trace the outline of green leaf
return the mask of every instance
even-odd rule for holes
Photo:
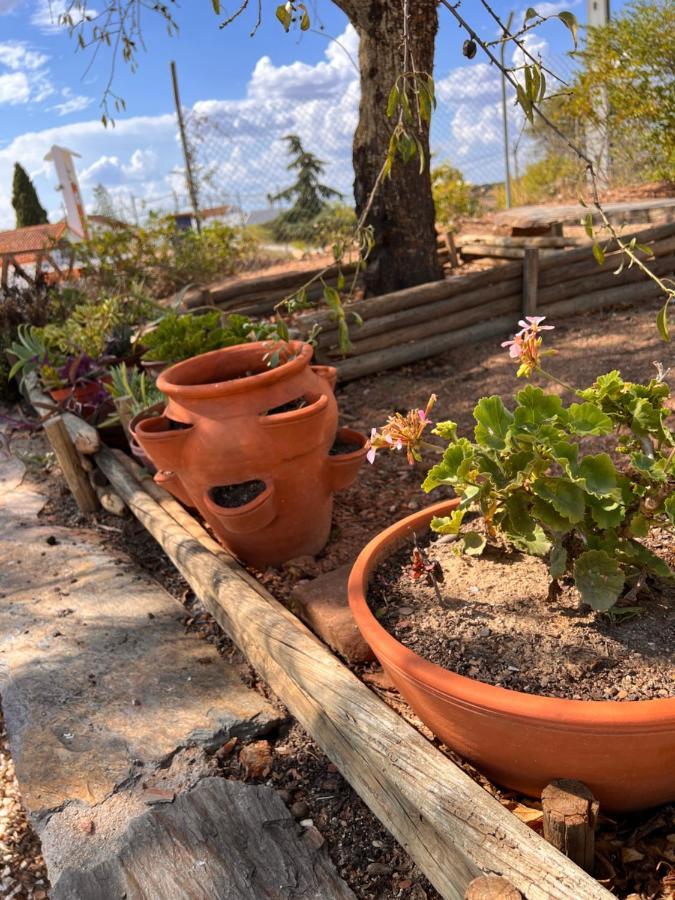
[[[532,505],[531,510],[533,517],[541,521],[546,527],[552,531],[564,533],[570,529],[570,522],[556,511],[551,504],[537,497]]]
[[[442,461],[430,469],[421,487],[426,493],[443,484],[452,485],[467,475],[473,456],[473,448],[470,442],[465,438],[461,438],[448,447],[444,454]]]
[[[309,14],[304,6],[302,6],[303,12],[301,19],[300,25],[301,31],[309,31],[311,24]]]
[[[562,401],[557,395],[547,394],[540,388],[529,385],[515,395],[518,405],[514,412],[514,422],[519,427],[536,426],[553,419],[562,411]]]
[[[524,22],[525,24],[531,19],[539,16],[538,12],[532,7],[528,7],[525,13]]]
[[[664,505],[664,509],[668,517],[673,524],[675,524],[675,494],[670,493],[672,494],[665,500]]]
[[[601,498],[590,495],[588,498],[588,504],[591,510],[591,514],[594,521],[601,529],[606,530],[619,527],[623,522],[625,518],[625,509],[622,504],[612,497],[603,497]]]
[[[286,9],[286,4],[282,4],[276,7],[275,15],[283,26],[285,31],[288,32],[292,21],[292,16],[290,11]]]
[[[221,5],[220,0],[212,0],[212,6],[214,11],[216,15],[220,15],[221,11]]]
[[[462,522],[465,515],[465,511],[456,508],[450,516],[442,517],[434,517],[431,521],[431,529],[435,532],[441,534],[448,534],[455,535],[459,533]]]
[[[593,216],[589,211],[581,221],[582,226],[583,225],[586,235],[591,239],[593,239],[594,235],[593,220]]]
[[[530,536],[534,534],[535,523],[530,512],[530,500],[527,494],[520,490],[509,495],[504,504],[508,519],[509,531],[519,536]]]
[[[559,540],[555,540],[551,547],[549,562],[549,571],[552,579],[556,579],[561,577],[565,574],[567,567],[567,561],[568,555],[566,549]]]
[[[581,596],[582,601],[597,611],[603,611],[612,607],[620,596],[625,584],[625,575],[617,561],[611,557],[604,550],[588,550],[578,557],[574,564],[573,573],[575,582]]]
[[[468,555],[481,555],[485,548],[487,542],[485,536],[477,532],[468,532],[463,535],[463,550]]]
[[[614,465],[608,454],[604,453],[585,456],[579,466],[579,474],[586,484],[586,488],[590,493],[601,496],[615,493],[617,488],[617,473]]]
[[[590,402],[585,402],[580,404],[576,403],[571,404],[566,411],[566,425],[571,432],[580,435],[601,435],[610,433],[613,428],[612,419],[594,404]]]
[[[657,327],[661,336],[664,341],[669,341],[670,339],[668,323],[668,311],[669,301],[666,301],[657,314]]]
[[[477,424],[475,428],[475,437],[477,442],[496,450],[502,450],[506,448],[506,440],[513,416],[505,407],[500,397],[493,394],[493,396],[481,399],[476,406],[473,414]]]
[[[461,509],[467,509],[480,493],[480,487],[473,485],[467,485],[461,497],[460,506]]]
[[[535,524],[532,536],[517,536],[511,539],[513,544],[519,549],[528,554],[543,557],[550,551],[551,544],[541,526]]]
[[[647,536],[649,532],[649,525],[645,517],[639,513],[635,513],[630,520],[630,529],[634,537],[638,538]],[[673,509],[673,514],[671,517],[671,521],[675,522],[675,509]],[[675,498],[673,498],[673,503],[675,506]]]
[[[570,31],[576,48],[578,36],[578,21],[575,15],[568,11],[563,11],[558,14],[558,17]]]
[[[390,118],[394,115],[398,107],[399,101],[399,91],[398,84],[395,83],[390,92],[386,109],[386,115]]]
[[[592,250],[593,255],[599,265],[604,265],[605,261],[605,253],[603,249],[599,243],[595,242],[593,245]]]
[[[550,476],[537,479],[532,486],[534,493],[542,499],[550,503],[558,513],[573,524],[582,520],[584,516],[585,506],[585,498],[584,491],[576,484],[564,478]]]
[[[624,543],[621,549],[627,558],[633,563],[649,570],[659,577],[668,578],[673,577],[673,572],[665,561],[642,544],[636,540],[630,539]]]

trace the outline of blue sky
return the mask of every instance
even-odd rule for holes
[[[358,108],[358,81],[353,65],[359,41],[331,0],[318,0],[312,15],[314,27],[324,24],[325,34],[285,34],[274,17],[274,3],[267,5],[262,28],[251,38],[252,16],[244,17],[221,31],[209,0],[191,0],[175,10],[181,31],[170,38],[160,18],[146,11],[144,33],[147,52],[141,52],[135,75],[119,62],[114,89],[126,99],[127,110],[112,129],[101,126],[99,103],[109,72],[109,56],[102,55],[89,70],[87,52],[76,52],[73,40],[52,22],[49,0],[0,0],[0,227],[13,227],[13,211],[9,203],[12,165],[16,159],[27,167],[53,220],[60,216],[53,170],[42,159],[52,143],[60,143],[81,154],[78,166],[86,201],[97,182],[105,184],[122,205],[133,195],[139,203],[170,208],[184,196],[169,77],[169,60],[177,60],[183,104],[195,113],[201,137],[198,154],[209,177],[208,200],[240,201],[248,209],[265,205],[265,194],[285,184],[282,135],[293,129],[328,162],[327,179],[348,194],[351,181],[349,146]],[[477,58],[470,63],[461,56],[463,35],[442,8],[436,68],[440,107],[433,133],[436,155],[459,163],[473,181],[491,181],[501,176],[499,81],[492,69]],[[547,24],[537,41],[543,52],[564,67],[569,64],[563,55],[570,45],[568,32],[558,22]],[[485,36],[495,32],[478,3],[464,4],[464,12]],[[542,4],[540,10],[571,8],[583,22],[583,2]],[[495,0],[496,11],[506,16],[511,6],[506,0]],[[59,11],[59,0],[52,0],[52,10]],[[339,38],[339,45],[327,39],[326,34]],[[512,125],[517,134],[519,123],[514,115]]]

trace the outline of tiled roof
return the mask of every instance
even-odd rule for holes
[[[8,231],[0,232],[0,255],[9,253],[22,255],[31,254],[50,249],[59,240],[63,237],[67,229],[67,224],[64,220],[58,223],[32,226]]]

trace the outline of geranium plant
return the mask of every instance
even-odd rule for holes
[[[448,442],[440,461],[431,468],[422,486],[427,493],[443,485],[452,487],[461,503],[450,516],[432,519],[431,528],[440,534],[455,535],[458,552],[480,555],[490,540],[531,554],[548,557],[553,596],[562,577],[572,577],[582,602],[599,611],[611,609],[630,584],[635,590],[648,574],[673,578],[671,568],[641,541],[655,527],[673,530],[675,523],[675,437],[667,423],[670,391],[661,368],[647,384],[625,381],[617,370],[600,376],[589,388],[577,390],[565,385],[578,399],[566,405],[558,395],[529,384],[516,394],[510,410],[499,396],[483,397],[474,408],[474,441],[458,436],[456,422],[436,422],[433,433]],[[542,351],[543,319],[534,317],[520,323],[521,329],[507,345],[511,356],[519,363],[518,376],[529,378],[535,374],[553,379],[542,367],[543,357],[552,351]],[[418,459],[425,445],[418,412],[416,424],[390,441],[391,421],[371,438],[371,447],[405,448],[409,459]],[[603,437],[612,442],[613,457],[606,452],[587,452],[588,439]],[[470,512],[479,512],[480,520],[468,518]],[[474,527],[482,519],[483,528]]]

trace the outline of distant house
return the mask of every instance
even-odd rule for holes
[[[228,205],[223,205],[219,206],[206,208],[199,211],[199,218],[204,223],[219,221],[227,224],[231,224],[232,215],[237,212],[234,208]],[[183,211],[168,214],[175,220],[178,231],[186,231],[195,227],[195,214],[191,211]]]
[[[78,239],[69,232],[68,224],[64,220],[53,224],[44,224],[0,232],[0,285],[5,288],[9,282],[10,268],[14,270],[14,274],[19,276],[30,282],[34,280],[36,274],[46,268],[50,268],[60,275],[63,262],[57,245],[65,239]]]

